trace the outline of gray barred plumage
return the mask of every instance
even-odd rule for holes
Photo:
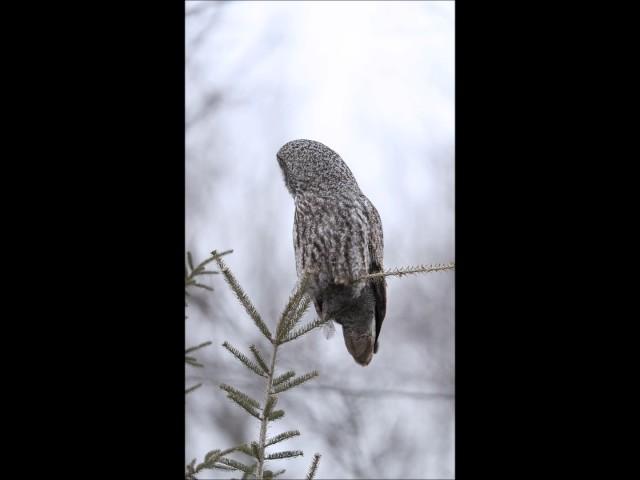
[[[313,140],[300,139],[286,143],[277,153],[278,162],[282,170],[286,187],[294,198],[295,208],[293,235],[297,275],[301,279],[305,274],[309,275],[309,292],[320,318],[333,320],[342,325],[345,344],[349,352],[358,363],[367,366],[378,349],[378,339],[386,311],[386,282],[384,278],[353,281],[368,274],[383,271],[383,234],[381,220],[375,207],[361,191],[350,169],[337,153],[321,143]]]

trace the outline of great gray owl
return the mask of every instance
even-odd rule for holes
[[[288,142],[277,152],[277,159],[283,173],[285,184],[295,202],[293,237],[298,279],[309,274],[308,294],[312,297],[317,314],[322,320],[331,319],[342,326],[345,346],[358,364],[367,366],[378,349],[378,339],[386,311],[386,283],[383,277],[351,282],[365,275],[383,270],[383,233],[380,217],[375,207],[361,191],[350,169],[336,152],[318,141],[300,139]]]

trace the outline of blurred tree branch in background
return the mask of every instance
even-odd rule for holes
[[[202,462],[196,465],[196,459],[193,459],[186,467],[185,479],[192,480],[196,480],[195,475],[204,469],[234,471],[239,470],[245,473],[245,478],[248,474],[252,473],[255,468],[251,469],[243,464],[226,456],[237,451],[247,451],[249,445],[243,444],[224,450],[213,450],[207,453]],[[204,260],[196,266],[194,265],[191,252],[187,252],[187,263],[185,266],[185,296],[190,296],[187,287],[194,287],[212,291],[214,289],[204,284],[199,283],[197,277],[206,275],[219,274],[219,271],[205,270],[206,265],[214,261],[221,262],[220,257],[233,252],[230,250],[218,253],[215,249],[208,258]],[[212,341],[207,341],[196,346],[185,349],[185,360],[188,365],[201,368],[205,366],[198,362],[194,357],[187,355],[206,346],[211,345]],[[185,394],[191,393],[204,384],[201,382],[185,390]],[[185,307],[189,305],[185,301]]]
[[[213,291],[213,288],[198,282],[196,277],[215,274],[219,274],[221,272],[205,270],[205,266],[219,257],[232,252],[232,249],[218,254],[214,251],[211,256],[203,261],[194,268],[191,252],[187,252],[187,263],[185,266],[185,297],[189,297],[188,287],[193,287]],[[188,354],[212,344],[210,340],[196,346],[190,347],[185,350],[185,362],[189,365],[200,368],[204,367],[203,363],[198,362],[196,358]],[[202,382],[185,390],[185,394],[191,393],[202,385]],[[185,300],[185,307],[189,306]],[[185,314],[185,320],[189,318]]]
[[[334,392],[345,396],[354,397],[368,397],[373,399],[383,397],[403,397],[421,400],[439,400],[437,399],[451,400],[455,398],[455,392],[433,392],[409,391],[401,389],[387,388],[383,389],[375,388],[349,388],[341,386],[315,383],[317,384],[305,384],[299,393],[306,391],[321,391]],[[200,376],[192,375],[187,378],[197,381],[206,382],[210,379]],[[235,380],[235,383],[243,387],[250,387],[252,383]],[[222,383],[227,383],[232,380],[224,377],[218,377]]]

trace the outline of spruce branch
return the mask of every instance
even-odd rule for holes
[[[309,282],[309,276],[305,275],[295,288],[294,293],[290,297],[288,302],[281,316],[281,319],[279,323],[282,323],[284,319],[291,315],[299,305],[303,297],[305,296],[307,287]]]
[[[276,394],[280,393],[303,383],[319,375],[319,371],[313,371],[292,379],[294,380],[287,381],[273,388],[273,393]]]
[[[260,409],[260,406],[258,402],[242,392],[226,384],[223,384],[219,387],[227,392],[227,397],[234,401],[236,403],[257,419],[261,420],[261,417],[259,413],[256,409]]]
[[[242,480],[246,480],[250,479],[257,466],[257,465],[255,462],[251,467],[251,472],[244,472],[242,478]]]
[[[310,304],[311,300],[307,294],[306,296],[306,288],[308,284],[308,276],[305,276],[298,284],[292,295],[291,295],[278,323],[276,334],[276,341],[281,342],[296,324],[308,308]]]
[[[274,421],[279,419],[283,417],[285,414],[284,410],[276,410],[275,412],[274,410],[268,418],[268,421]]]
[[[306,480],[313,480],[316,473],[321,456],[319,453],[315,453],[313,459],[313,460],[306,478]]]
[[[295,372],[292,370],[290,370],[274,379],[272,385],[276,386],[282,383],[295,376]]]
[[[206,468],[213,469],[229,471],[232,471],[237,470],[236,468],[224,465],[218,464],[213,464],[210,466]]]
[[[218,253],[217,250],[212,251],[209,257],[203,261],[194,269],[192,269],[195,275],[198,275],[206,272],[204,269],[207,264],[216,260],[216,259],[228,254],[233,253],[232,248],[223,252]],[[216,274],[221,272],[209,271],[209,273],[214,273]]]
[[[289,458],[299,456],[303,456],[303,452],[299,450],[294,450],[292,451],[283,451],[270,454],[265,457],[265,459],[269,460],[274,459],[278,459]]]
[[[283,336],[285,337],[289,335],[293,328],[295,328],[299,321],[309,308],[311,302],[311,298],[305,294],[300,301],[298,305],[289,317],[286,325],[283,330],[284,334]],[[286,338],[281,337],[279,342],[285,342]]]
[[[268,328],[251,302],[249,298],[221,258],[216,256],[216,261],[228,285],[229,285],[236,296],[256,325],[269,341],[272,342],[272,337]]]
[[[256,442],[251,442],[251,453],[253,457],[259,460],[263,459],[262,458],[261,452],[260,452],[258,443]]]
[[[204,270],[205,266],[216,259],[221,254],[216,254],[214,250],[211,256],[203,261],[194,268],[194,264],[192,255],[190,251],[187,251],[187,263],[185,266],[185,296],[190,296],[190,295],[186,288],[192,286],[212,291],[213,291],[213,288],[198,282],[195,278],[199,275],[218,273],[218,272]],[[211,344],[212,342],[208,341],[199,345],[185,349],[185,360],[186,364],[201,368],[205,366],[202,363],[198,362],[196,358],[187,354]],[[192,389],[187,389],[184,394],[189,393]],[[186,301],[185,302],[185,307],[189,307]],[[231,249],[229,251],[223,253],[231,253]],[[185,320],[189,318],[185,315]]]
[[[206,463],[212,460],[215,461],[221,456],[222,456],[221,450],[217,449],[207,453],[204,458],[204,463]]]
[[[187,465],[186,470],[185,479],[190,480],[195,480],[195,474],[204,469],[209,469],[230,470],[228,471],[236,470],[235,468],[224,464],[218,463],[224,456],[238,449],[238,447],[233,447],[222,451],[218,449],[208,452],[205,456],[204,461],[196,466],[196,459],[195,458]]]
[[[240,447],[233,447],[225,450],[215,450],[208,452],[205,456],[204,461],[196,466],[195,457],[186,467],[185,479],[194,480],[197,473],[204,469],[213,469],[230,471],[237,470],[243,471],[244,464],[223,457]],[[186,288],[192,286],[209,290],[214,289],[197,281],[197,276],[202,275],[218,274],[220,272],[204,270],[207,264],[224,255],[232,252],[232,249],[222,253],[212,252],[211,256],[203,261],[195,267],[191,252],[187,252],[187,265],[185,265],[185,296],[191,296]],[[232,387],[228,387],[227,393],[229,397],[244,408],[251,414],[260,417],[254,409],[259,407],[256,401]],[[191,366],[204,367],[194,357],[188,354],[212,344],[212,342],[208,341],[185,349],[185,362]],[[186,395],[201,387],[203,383],[199,383],[184,390]],[[250,472],[256,469],[255,464]],[[185,307],[189,307],[186,300]]]
[[[266,454],[265,449],[274,444],[300,434],[297,430],[287,431],[268,439],[266,436],[268,424],[283,417],[285,413],[282,409],[274,410],[278,400],[277,394],[303,383],[318,375],[317,370],[295,378],[295,371],[288,371],[276,377],[275,368],[280,344],[297,337],[324,323],[319,321],[294,330],[296,326],[310,305],[312,299],[305,293],[307,281],[305,277],[289,297],[287,304],[276,325],[274,337],[262,319],[249,298],[225,263],[217,256],[216,262],[227,283],[250,317],[273,346],[269,363],[254,344],[249,347],[255,359],[251,359],[225,341],[222,345],[246,366],[265,379],[264,401],[262,410],[256,400],[228,385],[223,384],[219,387],[226,391],[230,399],[237,403],[252,415],[260,420],[259,440],[236,448],[257,461],[254,474],[245,469],[246,477],[253,475],[259,480],[266,480],[282,474],[284,470],[274,473],[265,469],[265,461],[293,457],[303,455],[302,451],[294,450]]]
[[[262,415],[263,417],[268,419],[270,417],[277,402],[277,397],[274,395],[269,395]]]
[[[193,286],[213,291],[211,287],[197,282],[196,277],[200,275],[205,275],[218,274],[221,272],[213,271],[209,271],[205,270],[205,266],[209,263],[215,260],[221,256],[233,252],[230,250],[219,254],[214,250],[211,255],[211,256],[201,262],[198,266],[194,267],[193,262],[193,258],[191,252],[187,250],[187,265],[185,266],[185,293],[188,297],[189,294],[186,289],[189,286]]]
[[[413,274],[434,272],[439,271],[452,270],[456,267],[454,262],[446,264],[420,265],[414,266],[400,267],[362,276],[354,280],[354,282],[367,279],[373,279],[382,277],[395,276],[401,277],[407,275]]]
[[[250,349],[254,356],[258,364],[263,371],[263,372],[267,374],[269,373],[269,369],[265,361],[256,346],[252,344],[251,346],[250,344]]]
[[[266,446],[266,432],[268,422],[274,421],[284,416],[284,410],[272,410],[278,398],[272,394],[276,360],[279,346],[278,340],[272,341],[273,349],[265,393],[265,407],[262,417],[259,441],[259,446],[262,456],[258,461],[257,472],[257,478],[263,480],[264,466],[264,460],[267,458],[264,454]],[[308,306],[309,300],[305,293],[308,278],[306,275],[298,285],[294,292],[290,297],[288,302],[280,318],[276,327],[276,337],[281,340],[300,318]]]
[[[250,446],[245,444],[237,446],[237,450],[249,456],[253,456],[253,452]]]
[[[259,450],[261,454],[256,467],[256,479],[263,480],[264,464],[264,457],[266,438],[267,425],[274,413],[272,410],[277,401],[277,397],[271,395],[271,391],[273,382],[273,375],[275,370],[275,366],[278,348],[278,344],[273,341],[273,349],[270,366],[268,369],[269,373],[268,373],[265,391],[265,408],[261,417],[261,423],[259,437]]]
[[[285,440],[291,438],[295,436],[299,436],[300,432],[297,430],[293,430],[291,431],[286,431],[279,434],[274,437],[267,439],[265,443],[265,447],[267,447],[274,444]]]
[[[287,337],[282,340],[281,343],[286,343],[296,339],[301,336],[314,329],[322,326],[326,324],[330,319],[322,320],[316,317],[316,319],[303,326],[291,331]]]
[[[251,475],[255,469],[255,467],[249,466],[238,461],[231,459],[223,457],[218,460],[218,462],[246,473]]]
[[[266,377],[266,374],[264,370],[250,359],[234,347],[230,345],[226,340],[222,345],[247,367],[259,376]]]
[[[237,397],[241,399],[246,403],[255,408],[260,408],[259,402],[253,399],[247,395],[231,386],[225,384],[221,384],[220,388],[226,391],[230,395]]]

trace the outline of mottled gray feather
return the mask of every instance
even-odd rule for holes
[[[379,214],[371,202],[361,191],[351,171],[337,153],[319,142],[308,140],[294,140],[284,145],[277,155],[286,186],[294,199],[295,209],[293,235],[297,274],[300,279],[306,274],[310,277],[309,293],[313,298],[316,311],[321,318],[331,318],[342,325],[346,348],[358,363],[366,366],[377,349],[379,332],[386,313],[386,284],[384,279],[353,281],[358,278],[383,270],[383,233]]]

